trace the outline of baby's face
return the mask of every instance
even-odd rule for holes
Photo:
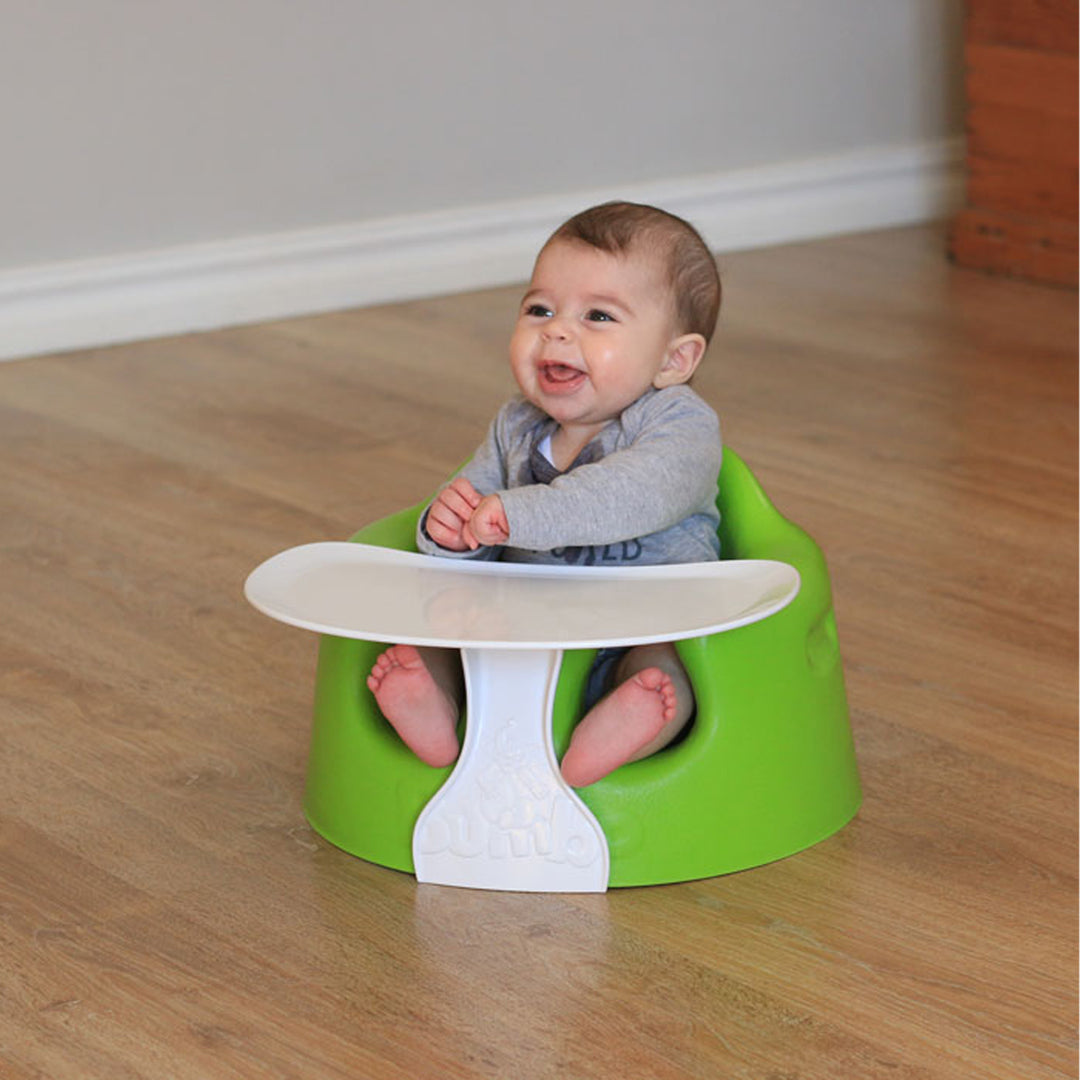
[[[524,396],[565,427],[577,429],[599,428],[617,416],[652,386],[670,385],[669,352],[677,336],[671,290],[658,260],[643,253],[610,254],[575,241],[556,241],[541,251],[510,344],[511,369]]]

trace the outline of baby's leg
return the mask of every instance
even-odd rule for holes
[[[646,757],[670,743],[686,724],[695,709],[691,684],[673,645],[669,642],[632,648],[618,665],[616,688],[595,705],[576,727],[561,766],[562,775],[570,786],[582,787],[593,783],[623,764]]]
[[[374,695],[383,714],[414,753],[427,764],[440,767],[451,764],[458,756],[459,746],[456,731],[463,694],[460,655],[457,650],[394,645],[380,655],[367,679],[367,685]]]

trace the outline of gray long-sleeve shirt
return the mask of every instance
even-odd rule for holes
[[[688,386],[649,390],[597,434],[565,472],[557,471],[538,448],[557,427],[556,421],[522,398],[515,398],[502,407],[491,424],[485,441],[461,472],[482,495],[498,493],[510,524],[508,545],[459,554],[440,547],[425,534],[426,511],[417,527],[418,550],[445,557],[498,559],[517,562],[595,565],[647,565],[709,561],[719,558],[717,482],[721,458],[720,424],[715,412]]]

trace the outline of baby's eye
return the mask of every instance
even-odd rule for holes
[[[592,309],[587,313],[586,318],[589,321],[604,322],[611,322],[615,321],[614,317],[602,310],[598,309]]]
[[[525,315],[533,317],[548,318],[552,316],[552,311],[548,308],[541,304],[535,303],[527,306],[525,310]]]

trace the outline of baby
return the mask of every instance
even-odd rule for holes
[[[510,344],[510,365],[521,394],[502,407],[473,458],[429,505],[418,524],[418,550],[443,557],[568,564],[633,565],[706,561],[718,558],[716,494],[722,447],[717,415],[688,385],[714,332],[720,303],[720,282],[715,262],[698,233],[683,220],[653,207],[616,201],[585,210],[557,229],[539,253]],[[564,780],[575,788],[590,785],[621,765],[644,757],[671,743],[691,717],[695,706],[692,687],[672,643],[600,651],[589,678],[584,715],[560,764]],[[459,754],[457,730],[463,691],[458,652],[398,645],[381,654],[366,682],[386,717],[413,752],[433,766],[449,765]]]

